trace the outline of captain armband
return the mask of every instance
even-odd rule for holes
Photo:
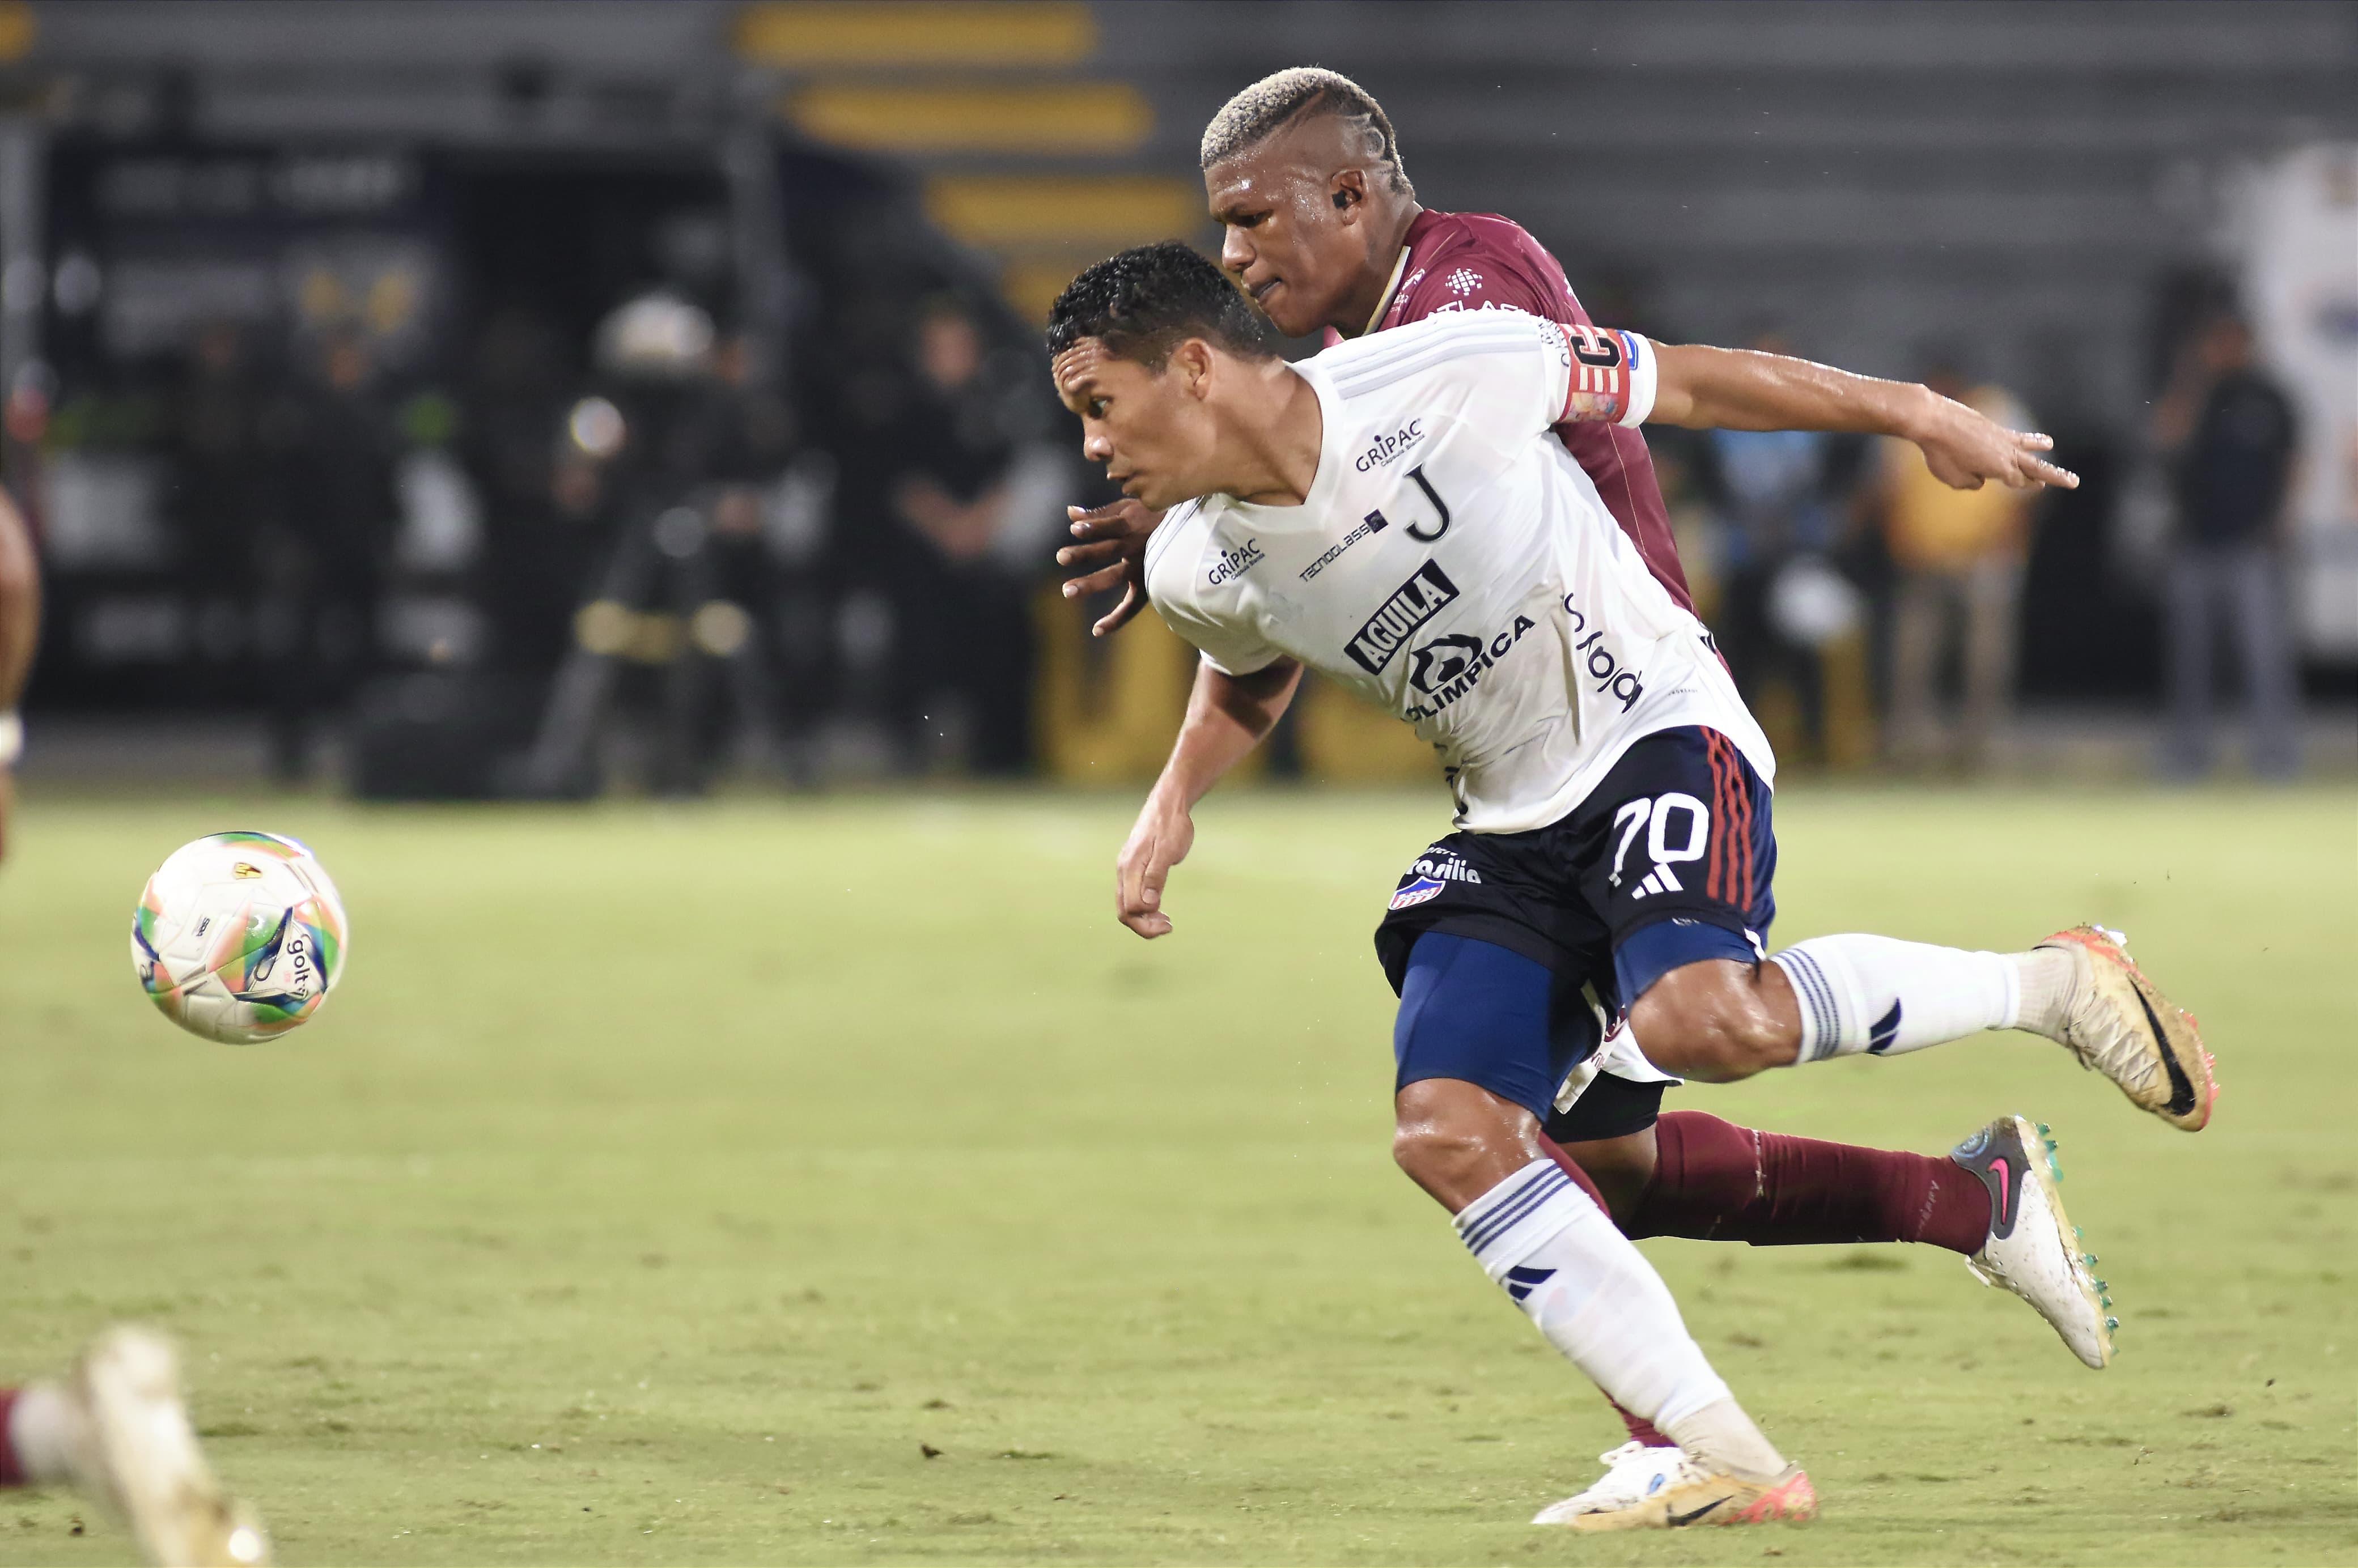
[[[1569,356],[1567,398],[1557,423],[1604,423],[1636,428],[1651,413],[1655,399],[1658,372],[1654,344],[1638,333],[1579,324],[1553,323],[1563,338]]]

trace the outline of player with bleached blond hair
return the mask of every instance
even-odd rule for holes
[[[1696,619],[1665,591],[1553,431],[1566,422],[1817,428],[1903,436],[2007,482],[2073,484],[2040,436],[2011,432],[1926,390],[1791,361],[1682,346],[1511,311],[1453,315],[1339,346],[1294,366],[1218,267],[1172,242],[1125,253],[1083,272],[1052,308],[1048,338],[1057,394],[1082,422],[1085,451],[1129,497],[1161,514],[1144,553],[1145,586],[1163,619],[1204,654],[1187,719],[1119,860],[1117,915],[1143,937],[1171,933],[1163,891],[1193,843],[1192,806],[1276,724],[1307,668],[1395,714],[1435,749],[1456,805],[1455,827],[1401,878],[1376,943],[1398,994],[1395,1155],[1407,1174],[1451,1212],[1465,1245],[1559,1350],[1681,1450],[1680,1466],[1645,1496],[1566,1499],[1537,1521],[1596,1530],[1810,1517],[1812,1488],[1745,1414],[1685,1330],[1665,1288],[1585,1186],[1541,1147],[1541,1122],[1624,1013],[1647,1060],[1663,1072],[1719,1081],[1849,1054],[1899,1055],[1992,1030],[2017,1028],[2056,1040],[2147,1111],[2190,1130],[2207,1122],[2216,1087],[2196,1027],[2129,960],[2116,935],[2076,926],[2016,953],[1968,951],[1863,934],[1819,936],[1771,953],[1774,757]],[[2039,1194],[2045,1269],[2098,1305],[2048,1192]]]
[[[2051,1240],[2016,1220],[2021,1193],[2051,1174],[2051,1142],[2015,1117],[1995,1119],[1943,1155],[1863,1146],[1739,1126],[1703,1109],[1662,1107],[1675,1078],[1654,1066],[1625,1027],[1575,1076],[1546,1119],[1540,1145],[1634,1238],[1668,1236],[1766,1246],[1909,1242],[1945,1249],[2032,1305],[2086,1366],[2104,1368],[2112,1355],[2105,1298],[2082,1256],[2070,1271],[2055,1268]],[[1329,70],[1293,67],[1250,84],[1222,105],[1205,128],[1200,152],[1208,211],[1224,231],[1220,265],[1279,330],[1296,337],[1323,332],[1331,346],[1447,317],[1518,311],[1585,333],[1595,327],[1553,257],[1520,226],[1501,215],[1440,211],[1421,204],[1390,118],[1364,86]],[[1693,608],[1643,432],[1615,421],[1563,419],[1552,431],[1673,604]],[[1142,556],[1153,514],[1130,498],[1074,518],[1075,543],[1058,557],[1078,572],[1067,594],[1126,586],[1123,600],[1097,624],[1103,635],[1145,605]],[[1996,427],[1946,400],[1924,399],[1911,432],[1935,474],[1961,489],[2025,478],[2023,450],[1990,439]],[[1792,402],[1819,393],[1820,368],[1781,356],[1677,349],[1691,362],[1706,356],[1723,399],[1719,420],[1774,428]],[[1648,1493],[1677,1467],[1678,1453],[1661,1433],[1623,1411],[1630,1441],[1606,1454],[1593,1501]],[[1455,857],[1436,845],[1397,896],[1437,927],[1455,924],[1471,891]],[[1554,949],[1533,943],[1532,952],[1553,964]]]

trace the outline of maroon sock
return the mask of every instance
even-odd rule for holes
[[[1593,1180],[1563,1149],[1543,1136],[1539,1141],[1542,1150],[1590,1198],[1609,1218],[1611,1211]],[[1607,1395],[1607,1401],[1624,1422],[1631,1439],[1645,1445],[1659,1447],[1676,1446],[1649,1422],[1632,1413]]]
[[[1652,1423],[1636,1415],[1607,1396],[1607,1401],[1625,1423],[1630,1439],[1647,1447],[1675,1447],[1679,1445],[1660,1433]]]
[[[1871,1149],[1738,1128],[1704,1112],[1666,1111],[1658,1119],[1656,1170],[1628,1234],[1743,1241],[1761,1246],[1901,1241],[1928,1243],[1969,1255],[1984,1245],[1990,1222],[1989,1194],[1977,1176],[1943,1156]]]
[[[10,1422],[18,1390],[15,1389],[0,1389],[0,1487],[18,1487],[27,1485],[27,1479],[10,1436]]]
[[[1542,1135],[1538,1141],[1541,1151],[1583,1190],[1596,1206],[1609,1217],[1611,1211],[1602,1194],[1587,1173],[1559,1145]],[[1980,1190],[1977,1178],[1974,1183],[1976,1190]]]

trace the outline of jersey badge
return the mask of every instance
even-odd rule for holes
[[[1447,883],[1429,877],[1420,877],[1414,881],[1400,889],[1391,896],[1389,907],[1393,911],[1407,909],[1432,900],[1446,890]]]

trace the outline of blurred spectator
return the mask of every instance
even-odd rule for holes
[[[673,434],[675,466],[682,472],[719,486],[712,509],[715,530],[726,538],[752,541],[762,530],[762,491],[775,483],[793,460],[799,442],[794,410],[782,395],[754,381],[752,348],[741,334],[722,338],[714,348],[707,374],[693,390],[688,406]]]
[[[2177,513],[2167,591],[2168,669],[2174,727],[2165,767],[2179,777],[2200,776],[2212,764],[2212,692],[2214,612],[2230,620],[2249,694],[2252,767],[2265,777],[2288,777],[2298,770],[2296,671],[2283,568],[2290,481],[2297,460],[2298,431],[2290,402],[2255,365],[2249,325],[2232,314],[2212,318],[2181,359],[2156,414],[2154,438],[2172,474]]]
[[[569,642],[569,626],[599,536],[583,520],[595,511],[596,471],[573,448],[567,426],[568,367],[553,327],[535,313],[512,307],[492,316],[478,341],[461,427],[462,461],[482,501],[485,521],[482,576],[495,660],[506,670],[543,676],[557,663]]]
[[[890,504],[908,532],[900,569],[895,573],[905,673],[921,746],[963,754],[978,773],[1018,773],[1029,765],[1032,645],[1027,575],[1010,568],[998,546],[1011,520],[1011,478],[1021,443],[1008,425],[1009,398],[985,376],[984,342],[976,322],[956,303],[937,302],[923,311],[916,332],[917,384],[892,433],[898,475],[889,492]]]
[[[377,396],[368,346],[357,334],[337,333],[319,345],[318,383],[288,397],[273,418],[274,445],[280,447],[283,495],[264,557],[270,600],[264,629],[264,652],[274,674],[267,693],[275,770],[284,783],[300,782],[308,772],[310,748],[322,720],[343,707],[373,664],[384,564],[400,509],[395,482],[396,448],[392,419]]]
[[[264,425],[270,399],[243,330],[232,321],[214,321],[200,330],[175,401],[170,428],[173,477],[170,514],[180,533],[180,576],[191,594],[200,648],[216,655],[233,650],[243,636],[244,608],[252,584],[254,543],[265,502]]]
[[[1891,633],[1890,745],[1895,760],[1908,767],[1953,761],[1974,769],[1984,765],[2011,709],[2019,636],[2019,599],[2028,544],[2030,493],[1987,483],[1975,491],[1954,490],[1932,475],[1920,449],[1904,440],[1885,439],[1870,503],[1879,511],[1888,549],[1897,574]],[[1937,362],[1924,376],[1925,384],[2012,428],[2029,429],[2028,415],[2012,395],[1994,385],[1968,386],[1954,366]],[[1952,736],[1942,712],[1938,679],[1952,648],[1959,669],[1963,720]]]
[[[1711,624],[1747,704],[1759,713],[1768,692],[1780,687],[1797,708],[1804,749],[1823,760],[1826,748],[1825,675],[1819,650],[1835,626],[1790,613],[1798,582],[1832,574],[1825,559],[1836,544],[1836,512],[1828,503],[1840,460],[1836,438],[1819,432],[1765,432],[1715,429],[1704,433],[1703,446],[1711,491],[1722,521],[1719,597]],[[1762,334],[1749,346],[1765,351],[1789,354],[1792,348],[1779,334]]]

